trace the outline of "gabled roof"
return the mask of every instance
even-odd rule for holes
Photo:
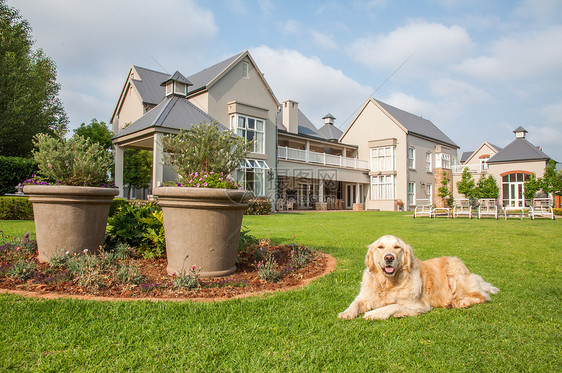
[[[115,139],[134,133],[150,128],[154,128],[159,127],[163,128],[180,130],[182,129],[186,130],[190,129],[192,125],[197,125],[201,123],[215,122],[215,119],[192,104],[186,98],[175,96],[167,96],[161,103],[137,120],[118,133],[114,138]],[[228,129],[219,123],[220,127],[226,130]]]
[[[165,91],[163,87],[161,87],[161,83],[168,79],[170,76],[169,74],[156,71],[137,66],[133,66],[139,76],[139,79],[133,79],[132,82],[140,95],[143,102],[149,104],[156,105],[160,103],[165,95]]]
[[[475,151],[467,152],[463,152],[461,156],[461,161],[460,159],[461,164],[465,163],[471,160],[473,156],[477,153],[486,145],[490,148],[495,151],[496,155],[501,149],[502,151],[502,148],[496,145],[490,143],[486,141],[484,141]]]
[[[218,76],[223,72],[239,58],[247,52],[246,51],[231,57],[199,72],[192,75],[187,78],[194,86],[190,89],[190,93],[198,91],[207,88],[209,84]]]
[[[492,163],[507,162],[522,161],[545,160],[551,159],[548,155],[543,152],[537,147],[524,138],[517,138],[509,144],[487,161],[488,164]]]
[[[441,142],[459,149],[459,146],[455,143],[430,121],[421,117],[397,108],[378,100],[371,99],[377,103],[389,114],[397,121],[404,126],[409,133],[418,135]]]

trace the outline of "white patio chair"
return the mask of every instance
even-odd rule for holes
[[[452,217],[454,218],[462,216],[466,216],[470,219],[472,219],[472,208],[471,203],[469,199],[456,199],[458,200],[454,200],[453,207],[453,212]]]
[[[555,219],[552,206],[552,200],[549,198],[535,198],[530,208],[529,214],[532,220],[538,217],[546,218]]]
[[[416,205],[414,213],[414,218],[418,217],[419,216],[425,216],[432,217],[433,213],[433,209],[434,207],[429,199],[419,199],[417,200],[416,201]]]
[[[486,216],[493,217],[498,220],[498,212],[499,210],[498,205],[496,199],[479,199],[478,202],[479,203],[478,208],[478,219],[479,219]]]

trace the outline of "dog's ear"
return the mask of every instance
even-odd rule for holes
[[[413,251],[410,245],[404,243],[404,261],[403,268],[409,273],[410,273],[414,264],[414,260]]]
[[[368,269],[372,272],[376,272],[378,270],[378,266],[375,263],[375,252],[376,248],[378,245],[378,240],[368,246],[368,250],[365,259],[365,264]]]

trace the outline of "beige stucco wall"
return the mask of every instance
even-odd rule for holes
[[[209,88],[206,98],[207,104],[207,112],[225,126],[230,126],[229,104],[240,103],[244,110],[253,109],[253,113],[241,113],[248,115],[252,114],[261,119],[265,119],[265,138],[264,149],[265,155],[250,155],[258,159],[264,159],[272,171],[275,172],[276,142],[276,113],[278,109],[278,104],[267,88],[250,59],[246,57],[236,65],[226,74]],[[274,183],[269,183],[266,175],[266,195],[274,198],[275,188]],[[248,78],[243,78],[242,65],[243,61],[250,63]],[[201,102],[198,106],[204,109],[205,105]],[[201,97],[197,101],[204,101]]]
[[[134,89],[132,85],[128,85],[127,89],[123,98],[123,101],[117,113],[118,119],[117,123],[113,123],[114,127],[114,132],[122,130],[126,124],[130,124],[140,118],[144,113],[143,105],[142,100],[136,89]],[[118,126],[116,129],[116,125]]]
[[[493,156],[498,152],[494,149],[492,148],[485,143],[481,145],[481,146],[471,157],[466,164],[474,164],[479,165],[480,163],[480,157],[485,155],[489,155],[491,157]]]
[[[488,173],[493,175],[497,182],[501,183],[501,174],[508,172],[524,171],[528,172],[535,173],[537,177],[542,177],[544,174],[544,170],[546,166],[546,161],[530,161],[528,162],[500,163],[493,163],[489,165]]]

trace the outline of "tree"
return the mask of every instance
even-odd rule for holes
[[[4,0],[0,0],[0,155],[26,157],[30,156],[33,145],[33,137],[39,133],[57,134],[66,130],[68,123],[68,119],[58,95],[60,87],[56,82],[56,67],[54,61],[45,55],[41,49],[35,51],[31,49],[33,43],[30,24],[19,15],[18,10],[7,6]]]
[[[459,193],[464,195],[467,199],[473,198],[475,193],[475,182],[472,177],[472,175],[468,167],[463,169],[461,181],[457,182],[457,189]]]
[[[544,172],[543,179],[543,190],[547,193],[552,193],[558,195],[562,195],[562,170],[558,172],[556,170],[556,162],[553,160],[549,160]]]
[[[94,117],[89,124],[82,123],[79,127],[74,130],[74,135],[81,136],[87,138],[91,141],[99,144],[103,147],[109,151],[111,151],[113,147],[112,142],[113,133],[108,128],[105,122],[99,122]]]
[[[449,187],[449,182],[447,178],[447,173],[443,171],[443,178],[441,181],[441,185],[438,189],[438,196],[441,197],[448,207],[452,207],[453,203],[453,198],[452,193]]]
[[[525,180],[524,187],[524,194],[525,198],[530,200],[532,204],[532,202],[535,197],[536,193],[540,190],[543,189],[544,184],[542,179],[541,178],[537,178],[535,173],[532,173],[526,181]]]
[[[491,175],[488,176],[482,175],[479,180],[475,189],[475,197],[479,199],[495,199],[499,197],[499,188],[497,185],[495,178]]]
[[[132,187],[137,188],[147,188],[152,176],[152,153],[146,150],[128,149],[124,149],[123,183],[129,186],[128,191],[128,199],[130,196]]]

